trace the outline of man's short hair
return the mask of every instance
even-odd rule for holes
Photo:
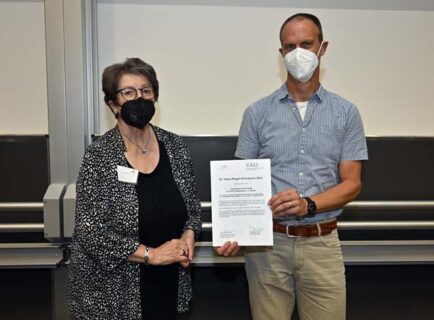
[[[283,30],[287,23],[288,23],[293,20],[299,20],[306,19],[310,20],[316,25],[319,30],[319,33],[318,38],[321,43],[323,40],[323,35],[321,23],[319,19],[315,16],[311,14],[307,13],[298,13],[291,16],[285,20],[280,29],[279,38],[280,38],[280,42],[282,42],[282,34]]]

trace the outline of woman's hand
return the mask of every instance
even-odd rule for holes
[[[188,248],[188,252],[187,255],[188,259],[189,260],[180,262],[181,266],[185,268],[188,267],[192,260],[194,255],[195,243],[195,235],[193,230],[189,229],[186,229],[181,237],[181,241],[182,240],[186,242]]]
[[[167,242],[156,248],[151,248],[149,255],[148,263],[152,265],[166,265],[179,262],[182,265],[189,262],[188,254],[189,252],[189,247],[186,241],[182,239],[173,239]]]
[[[238,245],[238,243],[236,241],[232,242],[228,241],[223,244],[225,245],[215,248],[216,253],[221,256],[235,256],[239,252],[240,248]]]

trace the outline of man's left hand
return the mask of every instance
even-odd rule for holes
[[[301,197],[296,189],[287,189],[277,193],[272,196],[268,203],[271,209],[274,216],[285,216],[289,215],[298,216],[303,216],[307,214],[307,201]]]

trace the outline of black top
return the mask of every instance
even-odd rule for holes
[[[159,141],[160,156],[159,163],[153,172],[149,174],[139,173],[137,188],[139,203],[139,231],[140,243],[150,247],[155,248],[172,239],[179,239],[182,234],[187,216],[187,211],[182,197],[175,183],[166,149],[163,144]],[[178,273],[179,263],[166,266],[147,266],[141,263],[140,270],[140,287],[142,314],[142,319],[175,319],[177,311],[178,285]]]

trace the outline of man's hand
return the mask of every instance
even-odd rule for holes
[[[221,256],[235,256],[239,252],[240,248],[238,245],[238,243],[236,241],[232,242],[228,241],[223,244],[225,245],[215,248],[216,253]]]
[[[301,197],[296,189],[288,189],[277,193],[272,196],[268,203],[271,209],[274,216],[284,216],[288,215],[299,216],[303,216],[307,214],[307,201]]]

